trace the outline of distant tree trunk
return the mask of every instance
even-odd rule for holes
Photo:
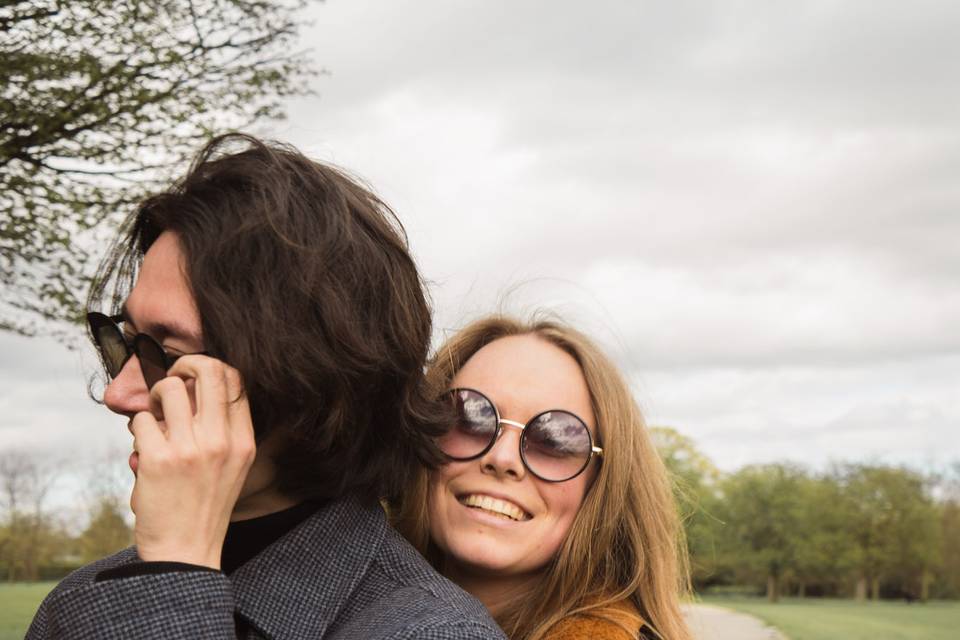
[[[880,582],[879,578],[873,577],[870,583],[870,597],[871,601],[875,601],[879,600],[879,596]]]
[[[806,583],[805,581],[801,581],[799,582],[798,591],[798,597],[801,598],[805,598]]]
[[[866,594],[867,590],[866,585],[866,579],[864,576],[860,576],[857,581],[856,586],[855,593],[855,597],[856,601],[861,602],[866,601]]]
[[[933,576],[929,570],[924,570],[921,577],[921,581],[920,602],[926,602],[929,598],[930,584],[933,580]]]
[[[769,574],[767,580],[767,597],[770,602],[777,602],[779,598],[777,579],[775,575]]]

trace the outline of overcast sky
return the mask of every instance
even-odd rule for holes
[[[905,463],[924,469],[960,459],[960,112],[960,4],[948,2],[549,2],[333,0],[311,6],[302,41],[327,73],[314,80],[315,96],[289,103],[289,121],[263,126],[256,132],[292,142],[313,156],[340,164],[366,179],[397,210],[431,289],[440,333],[494,308],[523,312],[547,306],[595,335],[627,372],[651,424],[676,426],[723,469],[782,459],[821,466],[833,460]],[[130,450],[124,422],[86,399],[83,376],[94,360],[89,352],[71,353],[50,342],[0,335],[0,447],[40,449],[75,458],[81,451]]]

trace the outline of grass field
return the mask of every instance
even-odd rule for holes
[[[701,602],[726,607],[754,615],[781,630],[792,640],[945,640],[956,640],[960,627],[960,602],[937,602],[909,605],[899,602],[887,602],[858,604],[850,600],[786,599],[777,604],[770,604],[759,598],[733,597],[704,597]],[[39,604],[55,582],[28,584],[0,584],[0,640],[21,640]]]
[[[706,597],[701,602],[726,607],[754,615],[780,630],[792,640],[923,640],[955,640],[960,637],[960,602],[934,602],[908,605],[902,602],[858,603],[850,600],[818,599],[785,599],[775,605],[758,598],[740,598]]]
[[[44,582],[40,583],[0,583],[0,640],[22,640],[37,608],[46,594],[55,586],[56,582]]]

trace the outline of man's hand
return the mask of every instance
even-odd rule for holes
[[[222,546],[229,520],[256,453],[254,433],[249,407],[238,371],[220,361],[203,355],[187,355],[179,358],[163,380],[159,381],[150,391],[151,410],[136,413],[131,424],[139,457],[136,480],[131,499],[131,507],[136,515],[135,539],[139,556],[145,561],[177,561],[219,569]]]

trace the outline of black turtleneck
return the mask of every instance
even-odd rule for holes
[[[220,571],[229,575],[274,542],[293,529],[320,508],[323,504],[313,501],[306,501],[287,509],[256,518],[229,523],[222,550]],[[96,582],[136,576],[181,571],[219,571],[209,567],[178,562],[153,561],[123,565],[100,572],[96,578]]]

